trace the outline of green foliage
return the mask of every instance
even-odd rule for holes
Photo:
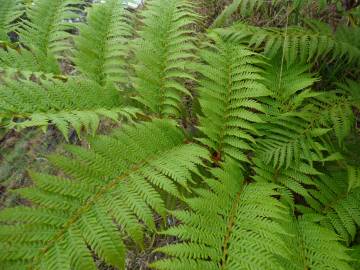
[[[21,0],[1,0],[0,3],[0,44],[2,40],[3,41],[9,41],[8,33],[15,30],[17,23],[14,22],[20,17],[20,15],[23,13]]]
[[[346,255],[347,250],[339,241],[339,237],[333,232],[305,218],[300,217],[296,219],[297,218],[290,219],[285,227],[287,228],[287,232],[293,236],[285,239],[289,250],[291,251],[291,255],[283,263],[284,269],[289,270],[316,269],[322,270],[329,269],[335,270],[339,269],[348,270],[354,269],[349,264],[351,259],[347,253]]]
[[[254,164],[253,169],[255,174],[252,178],[257,182],[261,183],[266,182],[275,183],[279,185],[283,186],[290,190],[295,194],[302,196],[306,199],[310,196],[309,192],[310,188],[308,187],[313,187],[316,185],[313,178],[321,174],[320,172],[303,161],[299,162],[298,163],[287,168],[274,168],[266,164],[261,158],[255,158],[252,160]]]
[[[152,210],[162,215],[165,215],[165,205],[159,191],[163,190],[175,196],[179,196],[178,186],[187,188],[191,178],[191,171],[196,172],[201,157],[206,157],[207,152],[198,146],[191,144],[183,144],[184,136],[180,130],[176,128],[173,122],[156,120],[150,123],[140,124],[125,127],[109,136],[100,136],[90,141],[91,149],[87,150],[72,145],[67,148],[73,158],[57,156],[50,157],[52,162],[69,177],[62,177],[36,173],[31,173],[35,186],[20,190],[21,195],[35,203],[34,207],[21,206],[0,212],[1,229],[0,238],[1,253],[0,257],[1,269],[23,269],[27,266],[38,269],[96,269],[88,247],[108,264],[124,269],[125,249],[120,233],[114,222],[121,224],[123,233],[127,233],[137,244],[142,245],[144,225],[151,230],[156,231]]]
[[[198,67],[198,71],[201,73],[202,77],[198,91],[200,96],[199,100],[202,110],[203,116],[199,117],[200,124],[199,128],[206,137],[198,140],[212,148],[220,159],[224,158],[228,156],[240,161],[246,161],[248,160],[244,152],[252,149],[250,143],[255,141],[253,135],[256,134],[256,130],[251,123],[262,123],[259,113],[264,111],[262,106],[256,99],[265,96],[270,93],[262,83],[262,75],[263,71],[260,66],[263,62],[259,56],[243,47],[230,42],[225,42],[215,36],[215,46],[209,44],[209,48],[202,50],[200,54],[202,59],[205,64]]]
[[[22,48],[15,48],[7,47],[5,50],[0,49],[0,71],[4,73],[6,77],[16,76],[19,75],[20,77],[31,78],[32,75],[49,77],[53,77],[55,75],[51,73],[44,73],[44,67],[41,61],[33,52],[21,47]]]
[[[186,201],[191,211],[176,211],[172,214],[183,223],[176,227],[168,229],[164,234],[178,237],[183,242],[162,247],[157,250],[173,257],[151,264],[155,269],[197,269],[227,269],[231,270],[240,269],[334,269],[352,269],[349,265],[350,258],[346,253],[346,248],[338,241],[339,237],[332,231],[322,227],[310,220],[303,218],[296,218],[289,214],[288,208],[273,197],[281,195],[276,190],[278,186],[265,183],[245,184],[237,166],[225,162],[223,170],[217,168],[213,173],[218,179],[206,178],[207,188],[196,190],[197,196]]]
[[[129,39],[132,34],[132,29],[130,25],[131,14],[125,10],[121,0],[112,0],[102,4],[95,4],[88,10],[87,23],[79,26],[80,34],[75,39],[75,45],[76,49],[74,58],[74,62],[78,70],[83,74],[102,85],[107,85],[108,83],[117,82],[127,83],[127,77],[125,69],[126,65],[126,58],[129,44]],[[90,61],[93,64],[89,65]]]
[[[317,189],[310,191],[313,200],[308,200],[308,202],[313,209],[324,217],[322,221],[323,225],[333,229],[345,242],[350,243],[355,237],[357,232],[357,228],[360,224],[360,197],[359,174],[359,170],[350,167],[347,173],[343,171],[340,171],[331,175],[323,175],[316,180]]]
[[[351,254],[353,261],[352,263],[353,269],[356,269],[360,267],[360,245],[358,245],[351,248],[353,249],[351,253]]]
[[[273,57],[280,53],[284,52],[284,59],[290,64],[297,62],[307,63],[311,61],[317,61],[325,56],[329,56],[330,60],[341,58],[345,58],[349,62],[353,62],[359,65],[360,61],[360,52],[359,48],[343,39],[338,39],[333,35],[329,26],[324,26],[321,32],[316,29],[308,29],[294,26],[286,28],[262,27],[258,27],[242,23],[237,23],[230,28],[215,30],[228,39],[250,46],[259,51],[263,51],[266,56]]]
[[[19,30],[20,40],[23,43],[31,50],[41,64],[42,66],[42,71],[52,73],[59,73],[60,71],[56,59],[61,58],[63,52],[69,49],[70,44],[69,39],[70,35],[69,30],[74,29],[74,25],[68,21],[79,17],[78,11],[80,10],[74,5],[81,3],[81,0],[56,0],[52,1],[42,0],[36,0],[33,4],[29,6],[26,12],[27,20],[24,19]]]
[[[232,3],[227,6],[215,20],[211,26],[211,28],[216,28],[224,26],[225,23],[230,20],[231,16],[239,10],[241,15],[244,16],[249,16],[253,14],[253,11],[264,5],[267,2],[276,4],[275,3],[279,1],[277,0],[233,0]]]
[[[15,207],[0,210],[0,269],[81,270],[102,269],[103,265],[120,269],[135,268],[128,262],[133,253],[155,252],[147,262],[155,269],[302,270],[354,270],[359,268],[360,190],[359,147],[360,71],[359,20],[351,2],[299,0],[291,1],[235,0],[227,7],[213,1],[214,14],[219,14],[208,31],[204,30],[198,10],[203,13],[195,0],[146,0],[144,8],[130,11],[123,1],[47,0],[15,1],[0,0],[0,147],[8,143],[10,129],[22,142],[30,140],[15,132],[24,129],[30,133],[52,126],[77,145],[60,146],[60,153],[41,160],[45,165],[39,172],[29,171],[28,186],[14,189],[13,194],[19,198]],[[10,153],[11,142],[0,157],[16,165],[15,159],[20,155],[18,146]],[[5,189],[10,180],[0,182],[0,196]],[[95,134],[99,126],[103,127],[101,136]]]
[[[158,116],[179,116],[181,99],[185,95],[191,95],[189,91],[182,83],[186,80],[194,80],[191,70],[191,64],[195,57],[194,52],[196,48],[194,44],[194,31],[192,28],[200,16],[194,13],[195,4],[187,0],[150,0],[147,4],[147,8],[142,12],[143,20],[142,19],[143,26],[140,32],[140,38],[136,40],[135,49],[137,63],[135,67],[136,71],[136,78],[134,78],[134,86],[139,95],[135,98],[152,113]]]
[[[57,81],[42,81],[40,85],[32,81],[22,80],[19,81],[9,80],[0,86],[0,105],[1,117],[11,119],[8,128],[24,129],[23,128],[34,126],[46,127],[50,124],[54,124],[63,134],[67,138],[69,134],[70,124],[80,136],[82,127],[94,134],[97,129],[100,121],[99,116],[103,116],[117,121],[120,115],[130,119],[134,116],[137,110],[129,108],[124,108],[118,98],[116,90],[109,88],[106,92],[97,84],[91,81],[71,79],[67,82]]]
[[[281,237],[285,232],[281,226],[275,221],[282,218],[286,213],[286,209],[274,196],[278,195],[275,185],[267,184],[245,184],[239,168],[235,163],[230,162],[224,164],[224,170],[220,169],[213,170],[213,174],[216,179],[210,178],[204,179],[208,186],[202,189],[195,190],[197,196],[187,200],[190,210],[172,212],[174,216],[183,223],[179,226],[166,230],[164,234],[178,237],[183,242],[176,244],[162,247],[157,250],[169,255],[175,258],[158,261],[151,266],[157,269],[199,269],[282,269],[278,261],[278,256],[284,256],[288,251]]]

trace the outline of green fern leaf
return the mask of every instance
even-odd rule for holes
[[[310,61],[315,60],[328,55],[332,59],[345,57],[348,62],[360,63],[360,49],[345,40],[337,39],[335,35],[331,33],[330,27],[326,26],[329,31],[320,31],[316,29],[311,30],[298,27],[288,27],[287,29],[267,27],[257,27],[242,23],[238,23],[230,28],[214,30],[230,40],[242,43],[251,46],[255,49],[260,51],[264,51],[267,56],[272,57],[284,52],[285,59],[288,64],[292,64],[298,61],[302,63],[306,63]]]
[[[1,0],[0,3],[0,44],[2,40],[3,41],[9,41],[8,33],[14,31],[17,26],[16,20],[20,17],[23,12],[23,8],[22,1],[20,0]]]
[[[353,258],[353,262],[352,263],[353,269],[358,269],[360,266],[360,245],[357,245],[352,247],[351,256]]]
[[[135,67],[136,73],[136,78],[134,78],[134,84],[136,91],[140,94],[135,99],[145,106],[149,111],[159,116],[179,116],[181,99],[185,95],[190,95],[189,90],[185,86],[184,82],[187,80],[194,80],[191,70],[192,61],[195,59],[194,50],[195,52],[194,40],[192,27],[199,17],[194,11],[195,7],[194,4],[187,0],[151,0],[146,2],[147,7],[143,12],[143,27],[139,33],[140,39],[136,41],[136,46],[135,50],[137,63]]]
[[[87,23],[79,26],[80,34],[75,39],[75,45],[76,49],[74,54],[74,62],[78,70],[89,78],[94,80],[103,86],[109,83],[127,83],[128,79],[125,69],[126,65],[126,58],[128,50],[128,39],[132,34],[132,28],[130,24],[131,13],[126,11],[122,0],[111,0],[104,3],[95,4],[88,10]]]
[[[58,70],[56,74],[49,73],[45,73],[44,70],[48,70],[43,66],[44,64],[41,59],[32,52],[22,47],[16,48],[16,49],[7,46],[6,50],[0,49],[0,70],[3,74],[1,75],[10,79],[12,76],[29,79],[33,76],[40,78],[51,78],[58,75],[60,71]]]
[[[295,237],[287,238],[286,240],[289,250],[291,250],[291,256],[284,261],[284,269],[289,270],[315,269],[322,270],[330,269],[335,270],[341,269],[344,270],[350,270],[354,269],[349,264],[351,259],[347,253],[347,248],[339,242],[339,237],[332,231],[326,228],[320,226],[314,222],[300,216],[297,220],[294,217],[293,220],[289,219],[286,226],[288,233],[293,235]]]
[[[110,265],[124,269],[125,247],[116,223],[120,225],[137,244],[142,245],[144,225],[154,231],[156,230],[152,209],[165,216],[165,204],[160,194],[161,190],[180,198],[178,187],[187,188],[191,178],[191,172],[196,172],[197,167],[208,154],[203,148],[192,144],[182,144],[186,136],[175,126],[175,122],[155,120],[157,121],[131,126],[127,126],[110,136],[101,136],[91,140],[89,150],[73,146],[68,146],[68,151],[72,154],[72,158],[57,156],[50,157],[52,162],[69,177],[63,178],[45,174],[31,173],[36,186],[22,189],[18,192],[33,203],[32,207],[18,207],[1,211],[0,216],[1,229],[0,236],[0,247],[5,247],[0,254],[0,265],[6,265],[13,269],[22,269],[26,266],[31,268],[49,270],[96,269],[89,247],[96,255]]]
[[[231,17],[236,11],[240,10],[240,14],[243,16],[249,16],[253,14],[253,11],[257,9],[263,5],[268,2],[276,2],[277,0],[270,1],[258,0],[233,0],[231,4],[227,6],[215,20],[212,24],[210,28],[216,28],[224,26],[224,25]]]
[[[224,42],[215,36],[216,45],[208,49],[202,50],[201,57],[205,64],[198,67],[198,71],[202,74],[198,91],[200,96],[199,100],[203,116],[200,116],[200,126],[199,128],[206,137],[197,139],[214,150],[217,156],[224,158],[227,156],[240,161],[247,161],[246,152],[252,149],[250,143],[254,142],[254,136],[257,132],[252,123],[259,123],[263,122],[258,113],[264,111],[261,103],[256,99],[271,94],[262,83],[262,70],[259,66],[263,61],[255,54],[241,46],[228,42]]]
[[[70,45],[69,38],[71,37],[69,30],[74,29],[74,24],[69,22],[70,20],[79,18],[79,9],[75,6],[83,1],[79,0],[56,0],[52,1],[44,0],[36,0],[31,6],[30,4],[26,13],[28,20],[23,20],[19,31],[20,41],[30,48],[33,53],[39,60],[42,64],[43,71],[50,73],[59,73],[60,68],[56,60],[61,58],[63,52],[68,50]]]
[[[106,91],[100,86],[94,82],[90,81],[74,79],[70,79],[66,82],[58,81],[42,81],[42,86],[32,81],[23,81],[7,80],[5,84],[0,85],[0,115],[12,119],[7,128],[12,128],[21,129],[34,126],[42,127],[46,127],[50,124],[54,124],[63,134],[68,139],[69,129],[72,125],[80,136],[82,128],[93,133],[97,130],[101,116],[107,117],[116,121],[122,116],[127,119],[133,118],[138,111],[133,108],[122,107],[116,89],[110,89]]]
[[[174,269],[178,270],[193,269],[201,270],[210,269],[283,269],[278,261],[278,257],[286,255],[288,251],[281,237],[284,232],[283,228],[274,220],[281,219],[286,213],[286,208],[277,200],[272,197],[279,194],[274,190],[276,186],[271,184],[245,184],[238,166],[231,162],[224,163],[224,170],[216,169],[212,172],[218,179],[204,179],[209,188],[196,190],[197,196],[186,200],[191,210],[176,211],[172,214],[183,223],[167,230],[163,234],[178,237],[182,242],[162,247],[157,250],[173,257],[155,262],[151,266],[156,269]]]
[[[334,230],[345,242],[350,243],[354,238],[360,225],[360,187],[354,186],[349,190],[349,181],[353,182],[354,173],[351,167],[348,173],[342,171],[329,175],[320,176],[315,182],[318,189],[310,191],[313,200],[309,200],[308,202],[313,209],[320,214],[324,215],[327,218],[323,221],[323,225]]]
[[[309,187],[316,187],[316,182],[312,179],[322,174],[311,166],[304,162],[300,162],[291,166],[287,168],[276,169],[268,165],[263,161],[259,158],[253,158],[252,162],[256,165],[253,168],[255,174],[252,178],[257,182],[262,183],[267,182],[277,184],[283,186],[287,188],[293,192],[302,196],[306,199],[310,197],[309,191],[311,188]]]

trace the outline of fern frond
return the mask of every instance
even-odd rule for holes
[[[350,105],[351,105],[359,110],[360,110],[360,90],[359,92],[360,86],[360,82],[358,82],[351,80],[346,80],[345,82],[341,83],[337,83],[338,88],[343,92],[342,94],[348,98]]]
[[[320,99],[328,94],[327,92],[313,91],[309,88],[318,80],[307,71],[308,67],[305,65],[298,64],[282,66],[278,57],[270,61],[264,76],[265,80],[265,84],[272,93],[270,97],[262,99],[266,109],[263,118],[264,122],[256,126],[261,136],[257,141],[255,152],[264,160],[266,164],[272,164],[275,168],[279,168],[283,167],[288,168],[293,164],[298,164],[300,160],[304,160],[310,164],[314,161],[326,161],[335,158],[335,154],[332,146],[329,142],[329,135],[333,130],[333,125],[323,120],[323,117],[327,115],[327,110],[324,110],[322,104],[318,105],[314,103],[314,99]]]
[[[357,107],[359,105],[358,94],[353,95],[353,90],[357,92],[359,84],[355,84],[355,89],[348,88],[344,84],[339,87],[343,88],[339,91],[328,91],[326,95],[323,95],[315,97],[312,103],[318,108],[320,114],[319,115],[323,124],[332,127],[334,131],[336,137],[340,146],[343,146],[343,143],[355,126],[355,117],[353,107]]]
[[[332,229],[338,234],[340,235],[345,242],[350,243],[354,238],[360,225],[360,185],[353,185],[353,183],[359,181],[359,171],[355,175],[353,169],[350,168],[348,173],[340,171],[331,175],[323,175],[318,178],[315,183],[318,188],[310,191],[313,200],[308,200],[309,205],[318,213],[324,215],[326,219],[323,221],[322,225]],[[358,179],[354,179],[355,176]]]
[[[340,243],[339,238],[334,232],[317,224],[311,220],[306,219],[305,217],[292,218],[290,217],[287,224],[285,226],[289,234],[293,235],[293,237],[286,238],[286,243],[288,244],[288,248],[291,252],[291,256],[283,262],[284,269],[289,270],[315,269],[320,270],[336,270],[340,269],[345,270],[354,270],[349,264],[351,259],[347,252],[347,248]]]
[[[218,168],[213,171],[213,175],[219,179],[204,179],[209,186],[205,189],[196,190],[197,196],[186,200],[191,210],[174,211],[173,215],[183,223],[167,230],[163,234],[177,237],[183,242],[162,247],[156,250],[171,256],[171,258],[160,260],[151,265],[154,269],[179,270],[195,269],[200,270],[210,269],[214,270],[221,269],[283,269],[277,259],[289,253],[281,237],[284,232],[282,228],[275,220],[280,219],[286,214],[287,210],[274,196],[278,194],[275,190],[276,186],[268,183],[262,184],[245,184],[238,166],[231,160],[224,164],[224,170]]]
[[[191,65],[195,58],[194,52],[196,48],[194,45],[194,30],[192,27],[199,17],[194,11],[195,7],[194,4],[187,0],[151,0],[146,2],[147,7],[143,13],[143,28],[139,33],[140,37],[137,41],[135,50],[137,63],[135,67],[136,73],[136,77],[134,80],[134,86],[139,95],[136,99],[142,104],[151,112],[159,116],[178,116],[180,111],[181,98],[187,95],[191,95],[184,83],[187,80],[195,80],[191,72]]]
[[[259,133],[264,136],[257,140],[256,153],[268,164],[272,164],[274,168],[289,167],[293,164],[298,164],[301,159],[311,164],[315,161],[330,161],[333,157],[334,151],[332,145],[328,143],[326,135],[331,131],[331,128],[319,126],[320,118],[316,119],[314,112],[308,113],[303,112],[301,113],[285,113],[279,116],[270,118],[265,125],[258,126]]]
[[[290,27],[286,30],[281,28],[269,28],[253,26],[241,23],[238,23],[230,28],[214,30],[231,41],[242,43],[264,52],[266,56],[273,57],[284,51],[284,57],[287,63],[291,64],[297,61],[304,63],[329,55],[331,60],[344,57],[350,62],[360,63],[360,49],[350,43],[343,40],[339,40],[330,32],[319,32],[314,30],[310,30],[298,27]]]
[[[258,157],[251,159],[254,164],[252,168],[256,174],[252,177],[256,182],[263,183],[272,183],[280,185],[285,187],[295,193],[300,195],[306,199],[310,197],[309,189],[316,187],[316,182],[312,179],[322,174],[320,172],[308,164],[302,161],[287,168],[274,168],[268,165]]]
[[[128,80],[126,70],[125,70],[129,44],[128,38],[132,35],[131,18],[131,13],[126,10],[122,0],[110,0],[105,3],[94,4],[88,11],[87,23],[79,26],[80,34],[75,37],[75,51],[73,60],[78,70],[89,78],[94,80],[101,85],[105,85],[109,83],[126,83]]]
[[[271,92],[271,100],[265,99],[270,104],[268,104],[273,113],[293,111],[304,106],[305,101],[310,98],[315,97],[322,94],[322,92],[316,92],[311,90],[311,88],[319,79],[315,77],[309,72],[310,68],[308,65],[300,64],[284,65],[281,61],[281,57],[275,57],[267,62],[264,75],[264,83]]]
[[[357,269],[360,268],[360,245],[355,245],[357,246],[353,246],[352,249],[351,254],[350,254],[353,260],[352,265],[353,269]]]
[[[110,265],[124,269],[125,247],[120,233],[116,224],[120,224],[124,231],[138,244],[142,245],[144,225],[154,231],[156,230],[153,214],[153,210],[165,216],[165,204],[160,194],[161,190],[180,198],[178,187],[187,188],[192,177],[190,172],[196,172],[198,166],[208,154],[203,148],[192,144],[182,144],[186,136],[176,127],[174,122],[156,120],[156,121],[124,127],[110,136],[100,136],[91,140],[89,150],[73,146],[67,148],[73,158],[54,156],[49,159],[69,177],[64,178],[43,174],[31,173],[36,186],[22,189],[18,192],[33,203],[32,207],[18,207],[1,211],[0,216],[1,229],[0,234],[0,247],[5,247],[0,254],[0,265],[6,264],[12,266],[19,265],[37,269],[56,270],[60,269],[65,270],[96,269],[89,247],[96,255]]]
[[[197,67],[202,76],[199,83],[199,101],[203,115],[199,117],[200,124],[199,128],[206,137],[198,140],[213,149],[220,158],[230,157],[242,161],[247,161],[246,152],[252,149],[250,143],[254,143],[254,139],[253,135],[257,132],[252,123],[262,123],[259,113],[265,111],[257,98],[269,95],[270,93],[262,83],[262,75],[263,71],[260,66],[263,62],[262,59],[252,52],[243,47],[230,42],[225,42],[215,36],[216,44],[210,48],[202,50],[201,57],[205,64]]]
[[[19,18],[23,12],[23,5],[21,0],[1,0],[0,3],[0,44],[2,40],[3,41],[9,41],[8,33],[13,32],[17,25],[18,24],[14,21]]]
[[[232,3],[227,6],[215,20],[211,26],[211,28],[214,28],[223,27],[224,25],[231,17],[236,11],[240,10],[240,14],[244,16],[248,16],[252,14],[254,10],[258,9],[261,6],[265,3],[270,2],[277,2],[277,0],[269,0],[271,1],[265,0],[233,0]]]
[[[43,73],[48,69],[45,67],[46,63],[40,58],[32,52],[22,47],[16,48],[7,47],[5,50],[0,49],[0,70],[5,76],[9,78],[13,75],[19,75],[20,77],[29,79],[32,75],[36,75],[36,77],[51,77],[55,75],[51,73]],[[57,75],[61,72],[58,70]]]
[[[74,79],[70,79],[66,82],[58,81],[42,81],[41,85],[32,81],[22,80],[18,81],[12,80],[7,80],[5,84],[0,85],[0,116],[9,118],[13,120],[8,127],[20,129],[33,126],[47,127],[50,124],[54,124],[63,134],[67,138],[69,134],[69,129],[71,125],[80,134],[82,128],[93,133],[97,130],[100,120],[99,116],[103,116],[115,120],[122,116],[129,119],[133,118],[137,110],[130,108],[124,108],[119,100],[118,94],[115,89],[110,89],[106,91],[99,85],[94,82],[90,81]]]
[[[79,9],[75,6],[83,1],[79,0],[55,0],[51,1],[45,0],[35,0],[31,6],[30,4],[26,14],[28,19],[23,21],[19,30],[20,41],[32,50],[33,54],[43,63],[44,72],[55,73],[59,73],[59,66],[56,60],[61,58],[63,52],[69,49],[70,44],[69,39],[71,36],[68,30],[75,29],[75,24],[69,21],[80,17]]]

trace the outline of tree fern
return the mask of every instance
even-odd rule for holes
[[[1,229],[0,234],[0,244],[1,248],[0,261],[1,269],[23,269],[27,267],[47,270],[96,269],[89,248],[108,264],[124,269],[125,249],[122,237],[115,223],[120,224],[125,232],[136,242],[141,245],[143,237],[143,224],[153,231],[157,230],[152,215],[152,209],[165,216],[165,206],[158,190],[165,191],[179,198],[178,185],[186,189],[191,177],[191,172],[197,172],[197,167],[208,154],[205,150],[192,144],[183,144],[184,136],[173,122],[157,120],[153,122],[125,127],[109,136],[100,136],[90,141],[91,150],[72,146],[67,148],[74,157],[53,156],[50,160],[66,174],[66,178],[43,174],[31,173],[36,186],[19,190],[20,194],[34,203],[32,207],[21,206],[11,209],[7,209],[0,212]]]
[[[0,42],[3,41],[9,41],[8,33],[9,33],[15,29],[16,25],[15,20],[18,19],[23,12],[22,7],[23,9],[22,1],[20,0],[1,0],[0,3]]]
[[[69,39],[70,33],[66,31],[74,28],[74,24],[68,21],[79,17],[77,5],[83,1],[79,0],[56,0],[52,1],[44,0],[35,0],[34,3],[30,5],[26,13],[28,20],[24,20],[19,31],[20,41],[30,48],[42,64],[42,68],[44,72],[55,73],[59,73],[59,67],[56,60],[62,57],[61,55],[64,51],[69,49]]]
[[[224,164],[224,169],[215,169],[212,174],[219,179],[204,179],[209,188],[196,190],[197,197],[186,199],[191,210],[175,211],[173,215],[183,223],[178,226],[167,230],[163,234],[177,237],[183,242],[162,247],[157,250],[173,257],[168,259],[161,260],[151,264],[154,268],[168,270],[192,269],[197,270],[214,269],[283,269],[279,263],[278,258],[285,255],[289,252],[281,238],[285,230],[274,220],[281,219],[286,213],[286,208],[277,200],[273,198],[279,194],[275,191],[276,186],[271,184],[245,184],[238,166],[231,162]]]
[[[129,39],[132,34],[132,29],[129,21],[131,17],[129,12],[126,11],[122,0],[110,0],[105,3],[95,4],[88,10],[87,23],[79,26],[80,34],[75,39],[75,51],[74,62],[78,70],[86,76],[102,85],[113,82],[118,82],[127,83],[127,75],[125,70]]]
[[[290,64],[300,60],[303,63],[318,59],[323,56],[330,55],[330,59],[345,57],[349,61],[359,64],[360,58],[360,49],[344,40],[339,40],[332,34],[329,28],[327,32],[323,32],[296,27],[290,27],[286,29],[258,27],[242,23],[236,23],[232,28],[216,30],[227,38],[233,41],[248,45],[260,51],[263,51],[267,56],[272,57],[284,51],[285,60]]]
[[[159,116],[179,115],[180,109],[181,97],[190,94],[184,83],[185,80],[194,80],[191,70],[191,63],[195,58],[194,51],[195,51],[193,31],[192,27],[199,17],[194,11],[195,7],[193,3],[187,0],[151,0],[146,3],[147,9],[142,12],[143,18],[143,27],[139,33],[140,37],[137,41],[135,50],[137,63],[135,67],[136,71],[136,76],[134,79],[134,86],[139,95],[136,99],[142,104],[151,112]]]
[[[199,117],[200,124],[199,128],[206,137],[197,139],[214,150],[218,159],[222,159],[226,156],[242,161],[247,161],[246,152],[251,149],[250,143],[255,141],[253,135],[257,133],[252,124],[262,122],[258,112],[263,112],[263,107],[256,99],[271,94],[262,83],[262,70],[260,66],[263,62],[259,56],[243,47],[230,42],[225,42],[215,36],[215,46],[211,46],[207,49],[202,50],[201,57],[205,64],[200,66],[198,70],[201,74],[200,86],[198,90],[200,96],[199,100],[203,115]]]
[[[119,119],[119,115],[129,118],[133,117],[137,110],[122,107],[116,89],[106,91],[99,85],[91,81],[72,79],[66,82],[58,81],[42,81],[40,85],[34,82],[25,80],[16,81],[12,80],[7,80],[5,84],[0,85],[0,117],[12,119],[8,128],[16,128],[20,129],[32,126],[46,127],[50,124],[53,124],[60,129],[64,136],[67,138],[69,134],[69,129],[71,125],[80,135],[82,127],[89,131],[95,132],[99,124],[99,116],[103,116],[115,120]]]

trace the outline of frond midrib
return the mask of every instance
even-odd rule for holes
[[[228,252],[228,247],[231,236],[236,219],[236,215],[241,199],[241,195],[244,188],[244,185],[242,185],[241,190],[237,193],[231,208],[230,213],[227,219],[227,222],[225,235],[221,250],[223,250],[223,255],[220,264],[220,269],[225,270],[226,268]]]

